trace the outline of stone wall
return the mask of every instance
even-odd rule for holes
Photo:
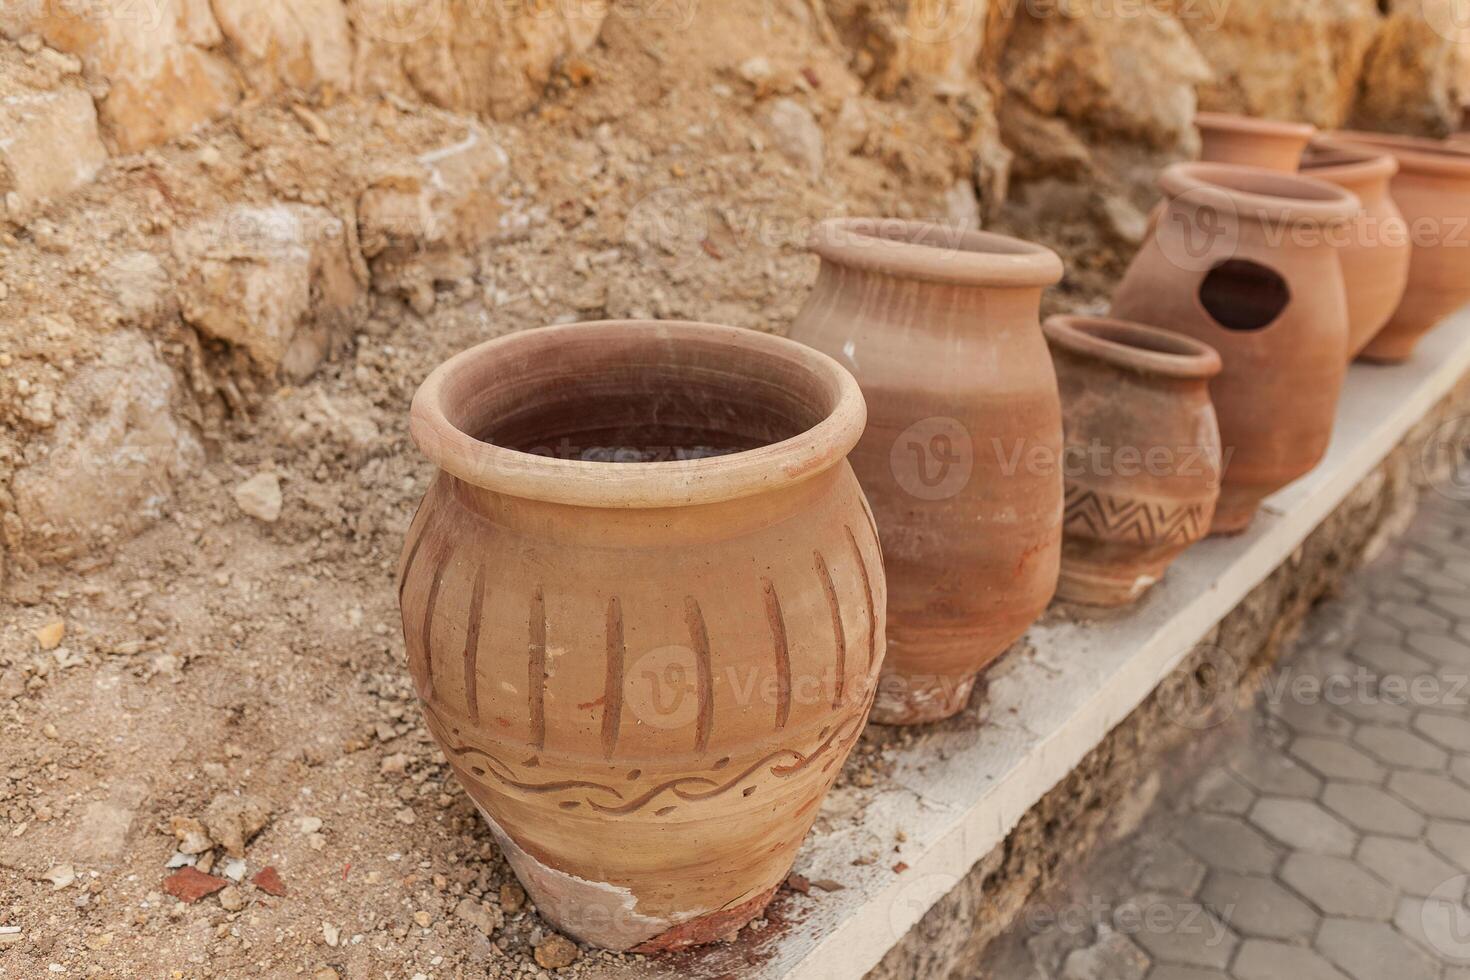
[[[1002,844],[975,865],[955,889],[934,905],[869,975],[870,980],[969,978],[987,946],[1007,930],[1031,896],[1080,869],[1101,847],[1134,831],[1128,816],[1148,809],[1131,798],[1158,785],[1155,775],[1164,756],[1187,745],[1202,758],[1208,755],[1211,728],[1179,724],[1178,704],[1246,706],[1256,695],[1275,661],[1290,645],[1313,604],[1331,594],[1340,579],[1407,527],[1429,474],[1424,473],[1425,447],[1449,420],[1462,420],[1470,401],[1470,381],[1465,381],[1415,428],[1369,477],[1305,540],[1295,553],[1219,623],[1197,650],[1062,781],[1027,813]]]

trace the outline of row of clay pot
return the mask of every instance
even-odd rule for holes
[[[1348,355],[1348,303],[1338,246],[1308,233],[1351,223],[1363,204],[1342,187],[1294,175],[1208,162],[1172,167],[1161,180],[1167,199],[1115,299],[1114,318],[1057,317],[1039,324],[1040,295],[1064,270],[1050,250],[1000,235],[905,222],[856,219],[824,223],[813,244],[822,268],[788,338],[691,322],[605,322],[518,332],[461,353],[436,369],[414,398],[411,433],[439,471],[407,534],[398,586],[410,668],[429,729],[545,918],[569,934],[604,948],[656,952],[723,938],[760,913],[786,874],[822,800],[869,719],[914,724],[961,710],[979,673],[1021,636],[1055,596],[1107,606],[1135,601],[1187,546],[1209,531],[1243,528],[1261,498],[1313,467],[1325,449]]]

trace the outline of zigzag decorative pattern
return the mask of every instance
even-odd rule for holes
[[[1202,538],[1208,529],[1208,508],[1202,504],[1168,506],[1100,494],[1088,488],[1069,484],[1066,488],[1064,528],[1083,532],[1096,539],[1108,541],[1126,541],[1146,545],[1175,543],[1187,545]]]

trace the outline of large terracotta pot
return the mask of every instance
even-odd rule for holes
[[[1357,132],[1330,133],[1331,143],[1393,154],[1400,168],[1390,185],[1392,197],[1408,223],[1412,246],[1406,292],[1390,320],[1361,353],[1363,359],[1383,363],[1398,363],[1409,358],[1421,337],[1447,316],[1470,301],[1470,146],[1421,138]]]
[[[1297,171],[1302,154],[1316,130],[1312,125],[1215,112],[1198,112],[1194,121],[1201,134],[1201,161],[1256,166],[1288,173]]]
[[[1341,266],[1334,246],[1361,205],[1350,192],[1326,182],[1254,168],[1189,162],[1168,167],[1159,180],[1167,201],[1155,231],[1133,261],[1113,299],[1112,315],[1169,329],[1208,343],[1220,353],[1225,368],[1210,386],[1219,421],[1227,468],[1211,532],[1232,534],[1248,527],[1262,499],[1311,470],[1327,450],[1347,361],[1348,314]]]
[[[882,723],[911,724],[947,717],[964,708],[977,674],[1016,641],[1045,608],[1055,591],[1060,555],[1062,499],[1060,409],[1054,373],[1039,326],[1040,292],[1063,275],[1058,256],[1040,246],[998,235],[895,220],[830,220],[819,227],[812,246],[822,260],[814,290],[795,321],[790,335],[838,358],[856,375],[869,404],[870,426],[851,458],[877,517],[889,579],[888,658],[873,717]]]
[[[1043,326],[1058,374],[1064,422],[1066,511],[1058,598],[1092,606],[1130,605],[1162,578],[1168,566],[1188,547],[1208,534],[1219,492],[1222,466],[1219,428],[1207,385],[1222,369],[1219,355],[1210,346],[1185,336],[1121,320],[1080,316],[1053,316]]]
[[[728,935],[761,911],[784,876],[868,714],[883,658],[885,583],[874,525],[846,456],[865,427],[864,400],[853,377],[828,357],[782,338],[729,327],[679,322],[607,322],[531,330],[493,340],[455,356],[432,372],[412,402],[412,437],[440,470],[407,534],[399,586],[410,668],[429,728],[543,915],[572,936],[611,949],[666,950]]]
[[[1385,325],[1403,299],[1408,279],[1411,248],[1408,225],[1390,194],[1389,184],[1399,167],[1392,155],[1369,151],[1325,138],[1318,138],[1303,157],[1301,174],[1341,186],[1357,196],[1363,207],[1348,230],[1348,237],[1339,247],[1348,304],[1349,322],[1349,358],[1357,356]]]

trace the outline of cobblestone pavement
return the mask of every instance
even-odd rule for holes
[[[981,974],[1005,980],[1470,980],[1470,681],[1470,505],[1430,494],[1404,540],[1344,584],[1344,595],[1315,609],[1300,642],[1270,677],[1255,708],[1229,720],[1221,748],[1187,778],[1149,798],[1146,786],[1137,833],[1099,854],[1077,880],[1031,902],[1010,933],[990,947]]]

